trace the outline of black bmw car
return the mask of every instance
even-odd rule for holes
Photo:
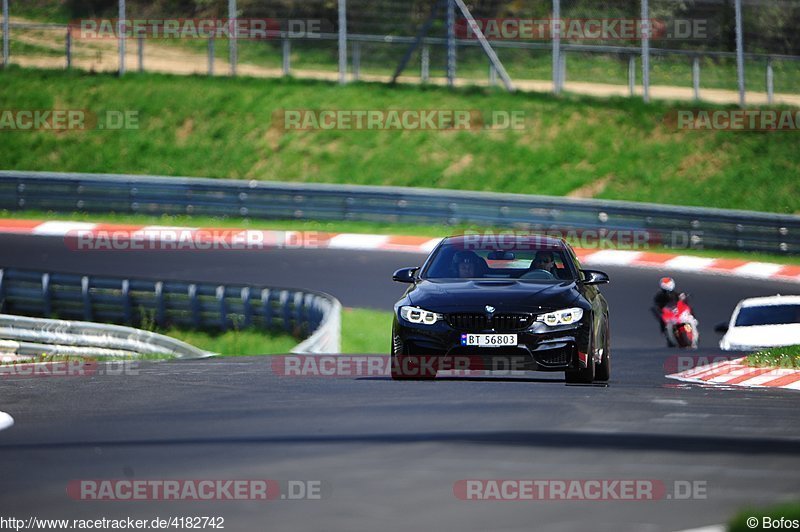
[[[503,370],[564,371],[568,382],[590,383],[609,380],[611,360],[608,306],[597,285],[610,281],[605,273],[582,268],[572,248],[564,240],[536,235],[462,235],[443,239],[419,268],[403,268],[394,273],[393,280],[411,285],[395,306],[391,350],[392,360],[391,371],[393,379],[432,379],[440,370]]]

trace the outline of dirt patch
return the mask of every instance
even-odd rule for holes
[[[594,198],[605,190],[614,177],[613,175],[608,175],[589,183],[571,191],[565,196],[572,198]]]

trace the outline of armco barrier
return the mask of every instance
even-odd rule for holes
[[[583,230],[636,231],[646,236],[649,243],[678,248],[687,247],[757,251],[790,254],[800,254],[800,216],[614,201],[588,200],[544,196],[393,187],[353,186],[171,177],[0,171],[0,208],[8,210],[35,210],[68,212],[160,214],[187,214],[205,216],[236,216],[264,219],[360,220],[436,224],[470,223],[528,230]]]
[[[88,357],[134,357],[141,354],[169,355],[175,358],[204,358],[214,355],[173,338],[147,331],[117,325],[37,318],[0,314],[0,352],[11,353],[25,357],[44,354],[57,355],[68,355]]]
[[[53,273],[13,269],[0,269],[0,313],[129,325],[139,327],[183,327],[201,330],[225,330],[255,327],[271,331],[284,331],[304,340],[292,351],[300,353],[336,353],[340,351],[340,303],[329,295],[307,291],[238,285],[223,285],[187,282],[169,282]]]

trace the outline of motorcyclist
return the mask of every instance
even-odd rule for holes
[[[659,323],[662,334],[664,334],[666,325],[663,319],[663,308],[675,306],[682,300],[691,310],[691,306],[688,301],[688,296],[684,293],[675,291],[676,284],[674,279],[670,277],[662,277],[659,282],[659,290],[654,297],[654,306],[652,310]],[[674,346],[671,341],[667,338],[668,344],[671,348]]]

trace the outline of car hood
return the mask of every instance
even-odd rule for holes
[[[407,294],[412,305],[439,312],[465,311],[469,309],[482,310],[487,304],[495,307],[497,312],[510,311],[525,311],[548,310],[576,306],[576,301],[582,299],[573,280],[554,284],[529,282],[513,280],[474,280],[436,281],[422,280]]]
[[[800,324],[783,324],[779,325],[767,325],[740,327],[735,327],[729,330],[723,338],[721,344],[726,344],[735,348],[749,348],[772,347],[792,345],[800,344]]]

